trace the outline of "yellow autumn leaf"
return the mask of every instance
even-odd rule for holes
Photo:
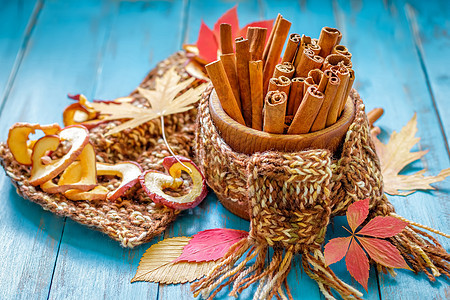
[[[377,153],[380,159],[384,185],[384,191],[391,195],[408,195],[418,190],[423,190],[434,189],[430,184],[444,180],[448,176],[450,176],[450,168],[442,170],[437,176],[424,176],[426,169],[422,170],[410,175],[398,175],[408,164],[421,158],[429,151],[423,151],[411,152],[412,147],[419,142],[420,138],[415,136],[417,132],[417,118],[416,113],[411,120],[403,127],[399,133],[393,131],[387,144],[383,144],[377,137],[377,128],[372,129],[372,135]]]
[[[162,117],[167,115],[179,113],[192,109],[194,103],[198,101],[201,94],[205,88],[205,84],[183,91],[195,81],[195,77],[187,80],[180,82],[181,78],[177,73],[173,66],[161,77],[155,78],[155,89],[153,90],[138,88],[138,92],[148,101],[150,108],[139,107],[128,102],[115,103],[101,102],[97,102],[91,103],[91,106],[100,113],[100,117],[104,120],[121,120],[126,119],[128,120],[109,131],[107,135],[117,133],[125,129],[131,129],[158,117]],[[178,94],[184,91],[181,95]]]
[[[131,282],[141,281],[156,282],[166,284],[173,284],[191,282],[204,276],[216,266],[217,261],[201,262],[182,262],[172,263],[172,261],[179,257],[182,254],[184,246],[186,246],[192,238],[190,237],[177,237],[166,239],[152,246],[145,252],[140,261],[136,274]]]

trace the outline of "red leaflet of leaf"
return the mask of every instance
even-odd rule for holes
[[[396,218],[388,216],[385,217],[377,216],[366,224],[358,233],[358,234],[381,238],[391,237],[401,232],[405,227],[407,223]]]
[[[184,247],[183,252],[174,262],[181,261],[195,262],[212,261],[222,258],[231,246],[242,239],[248,237],[248,232],[240,230],[224,229],[211,229],[209,230],[202,231],[193,236],[192,240],[190,240],[189,244]]]
[[[336,238],[332,239],[325,245],[324,252],[325,262],[327,266],[328,266],[339,261],[344,257],[347,252],[352,237],[348,237],[344,238]]]
[[[347,212],[346,214],[348,223],[352,230],[353,233],[360,224],[365,220],[368,214],[369,210],[369,199],[367,198],[368,199],[357,201],[355,202],[348,207]]]
[[[208,26],[202,21],[201,25],[198,39],[196,45],[198,49],[199,53],[199,57],[207,61],[207,62],[211,62],[217,60],[218,43],[214,34]]]
[[[217,21],[214,26],[214,33],[219,41],[220,39],[220,24],[222,23],[226,23],[231,25],[232,35],[233,38],[236,38],[239,30],[239,22],[237,12],[237,5],[235,5],[235,6],[223,14]]]
[[[248,27],[258,27],[267,28],[266,42],[266,44],[268,40],[273,27],[274,20],[273,19],[271,20],[267,20],[254,22],[247,24],[244,28],[240,29],[238,33],[237,32],[237,37],[241,36],[246,37],[247,33]]]
[[[376,262],[384,266],[394,268],[402,268],[406,269],[411,270],[401,255],[397,248],[387,241],[374,238],[357,237],[361,244],[367,252],[372,259]]]
[[[348,250],[346,258],[346,267],[349,272],[365,289],[367,292],[367,286],[369,275],[369,260],[360,245],[353,239]]]

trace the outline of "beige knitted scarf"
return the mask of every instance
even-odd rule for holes
[[[204,93],[198,109],[196,144],[197,158],[210,186],[222,201],[226,199],[241,203],[248,202],[251,227],[249,237],[234,245],[218,265],[207,277],[192,285],[195,294],[212,298],[225,286],[232,285],[231,295],[235,296],[250,285],[259,282],[254,299],[270,299],[274,296],[291,298],[286,278],[291,267],[294,254],[302,254],[302,262],[305,272],[318,283],[320,289],[326,298],[333,299],[331,288],[345,298],[360,298],[362,294],[338,278],[325,263],[321,248],[324,241],[325,233],[331,217],[345,213],[349,205],[355,201],[370,198],[371,215],[390,215],[395,211],[384,195],[380,163],[370,136],[369,125],[361,99],[354,89],[351,94],[356,109],[355,118],[349,128],[339,157],[335,157],[327,150],[317,149],[288,153],[273,151],[248,155],[235,152],[222,140],[210,117],[209,108],[209,97],[212,90],[211,85]],[[426,241],[430,236],[409,225],[402,233],[391,239],[415,271],[424,271],[433,280],[439,273],[449,274],[449,254],[433,239]],[[269,263],[265,264],[268,247],[272,247],[274,251]],[[255,262],[248,267],[247,263],[256,257]]]

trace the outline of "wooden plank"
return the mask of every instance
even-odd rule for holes
[[[448,104],[448,96],[450,93],[450,77],[448,73],[448,66],[450,62],[449,56],[450,38],[449,40],[450,25],[448,21],[450,18],[450,1],[436,1],[428,2],[412,0],[405,3],[404,7],[405,13],[409,23],[410,30],[414,39],[417,52],[419,56],[430,93],[433,100],[434,107],[438,112],[442,124],[442,128],[447,138],[447,152],[449,152],[448,143],[450,132],[450,107]]]
[[[2,272],[0,272],[0,299],[25,299],[30,297],[43,299],[47,297],[54,264],[57,254],[58,245],[63,225],[63,219],[55,217],[50,212],[45,212],[37,205],[23,199],[17,195],[14,187],[3,171],[0,171],[0,201],[2,205],[0,212],[0,237],[3,242],[0,246],[0,259],[2,263]],[[6,92],[14,82],[15,76],[19,67],[29,39],[34,28],[37,17],[41,9],[41,5],[36,5],[36,1],[13,2],[7,1],[0,4],[0,57],[0,96],[0,108],[3,101],[8,100]],[[5,133],[10,124],[5,123],[5,113],[0,114],[0,122],[3,133]],[[6,135],[2,134],[2,141]],[[14,100],[14,95],[9,98]]]
[[[181,25],[184,2],[180,1],[170,2],[165,1],[145,2],[125,1],[112,8],[112,21],[102,25],[108,31],[106,44],[97,49],[96,55],[102,58],[95,81],[92,95],[96,98],[113,98],[128,94],[136,87],[150,70],[161,60],[169,56],[180,48]],[[157,299],[158,284],[145,282],[129,283],[135,273],[141,257],[151,243],[132,249],[125,249],[105,235],[69,220],[66,225],[55,270],[50,299],[75,299],[84,298],[86,294],[95,299],[103,298],[112,299]],[[83,90],[84,81],[77,86],[78,90]],[[160,239],[154,238],[153,244]]]
[[[33,27],[41,8],[41,3],[36,0],[28,0],[26,1],[2,1],[0,4],[0,18],[2,21],[0,24],[0,66],[2,66],[0,70],[0,108],[6,96],[5,94],[12,83],[19,67],[28,41]]]
[[[395,2],[384,5],[380,2],[370,1],[352,3],[352,5],[345,1],[339,1],[335,7],[338,24],[344,24],[346,40],[350,50],[353,54],[353,62],[357,78],[356,87],[365,101],[367,110],[382,106],[386,112],[378,124],[383,131],[382,137],[387,141],[388,134],[395,130],[399,131],[416,112],[418,120],[418,135],[422,138],[416,150],[431,150],[425,157],[405,170],[405,175],[425,167],[429,170],[426,174],[437,174],[441,168],[449,168],[449,159],[446,152],[445,141],[439,127],[439,123],[426,84],[406,18],[404,7]],[[399,214],[409,219],[448,233],[449,224],[448,213],[448,188],[449,178],[446,181],[436,184],[437,190],[432,192],[418,192],[407,197],[389,197]],[[409,271],[399,270],[396,279],[384,274],[380,275],[381,299],[416,299],[447,298],[448,288],[443,279],[439,279],[436,284],[430,284],[423,274],[416,276]],[[438,237],[446,249],[450,248],[448,240]]]
[[[81,91],[89,95],[92,91],[94,79],[97,73],[98,59],[97,55],[105,39],[106,27],[110,13],[108,5],[94,4],[89,1],[80,1],[69,3],[52,1],[45,4],[40,14],[16,77],[0,118],[0,140],[6,140],[8,129],[13,123],[19,121],[47,123],[61,121],[62,109],[69,104],[66,98],[67,92],[77,91],[84,87]],[[13,187],[4,176],[2,171],[0,184],[2,205],[0,225],[0,235],[6,243],[2,243],[0,249],[3,271],[0,275],[1,298],[30,298],[47,299],[56,259],[59,249],[59,244],[64,225],[64,219],[43,211],[40,207],[22,199],[16,194]]]
[[[249,222],[246,221],[232,214],[222,206],[214,194],[211,191],[207,198],[197,207],[190,210],[184,211],[181,215],[165,233],[164,237],[183,236],[191,236],[200,231],[215,228],[227,228],[244,230],[249,231]],[[209,1],[191,1],[189,5],[189,10],[187,13],[187,20],[184,39],[185,43],[195,43],[197,39],[200,26],[202,19],[212,30],[217,19],[229,9],[233,7],[233,4],[222,1],[215,2]],[[190,284],[185,284],[181,285],[160,285],[159,290],[159,299],[194,299],[192,292],[190,290]],[[244,27],[247,23],[261,19],[260,10],[256,1],[247,1],[239,4],[238,10],[239,22],[240,27]],[[250,288],[241,293],[240,298],[245,299],[250,299],[256,290],[255,286]],[[228,289],[224,289],[217,295],[217,299],[228,299]]]

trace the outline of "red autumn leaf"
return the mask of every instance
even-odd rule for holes
[[[390,243],[388,241],[374,238],[357,237],[361,244],[367,252],[372,259],[378,263],[384,266],[392,268],[402,268],[406,269],[411,270],[409,266],[408,266],[398,250]]]
[[[247,31],[249,27],[258,27],[267,28],[266,43],[267,43],[271,31],[272,31],[274,21],[272,18],[271,20],[259,21],[254,22],[247,24],[244,28],[240,29],[236,36],[237,37],[241,37],[239,36],[246,37],[247,35]]]
[[[202,21],[201,25],[198,39],[196,44],[199,52],[199,56],[209,62],[217,60],[217,56],[218,44],[214,34],[208,26]]]
[[[258,21],[251,23],[240,29],[239,26],[239,22],[237,14],[237,6],[234,6],[220,17],[215,24],[213,30],[212,30],[202,22],[197,42],[193,49],[186,51],[193,53],[200,58],[200,62],[204,63],[208,63],[216,60],[219,49],[220,33],[220,24],[225,23],[230,24],[232,29],[232,36],[233,40],[239,36],[246,37],[247,29],[249,27],[263,27],[267,28],[266,42],[272,30],[273,24],[273,20]],[[196,45],[197,49],[194,49]]]
[[[217,40],[220,40],[220,24],[223,23],[230,24],[231,26],[232,36],[233,38],[237,37],[237,34],[239,30],[239,22],[237,12],[237,5],[234,6],[234,7],[230,9],[221,16],[217,21],[214,26],[214,33],[216,36]]]
[[[240,230],[224,229],[211,229],[202,231],[193,236],[192,240],[189,241],[189,244],[184,247],[183,252],[174,262],[182,261],[195,262],[211,261],[219,259],[223,257],[231,246],[242,239],[248,237],[248,232]]]
[[[353,239],[348,250],[346,258],[346,266],[349,272],[365,289],[367,292],[367,286],[369,275],[369,262],[367,257],[363,250],[355,240]]]
[[[367,197],[367,199],[355,202],[348,207],[347,212],[346,214],[348,223],[353,232],[355,231],[358,226],[362,224],[362,223],[366,218],[368,214],[369,210],[369,200]]]
[[[344,238],[335,238],[330,240],[325,247],[324,252],[326,265],[330,265],[339,261],[346,255],[350,242],[352,239],[352,237],[348,237]]]
[[[373,237],[384,238],[391,237],[401,232],[405,227],[407,223],[394,217],[388,216],[385,217],[377,216],[366,224],[357,234],[372,236]]]

